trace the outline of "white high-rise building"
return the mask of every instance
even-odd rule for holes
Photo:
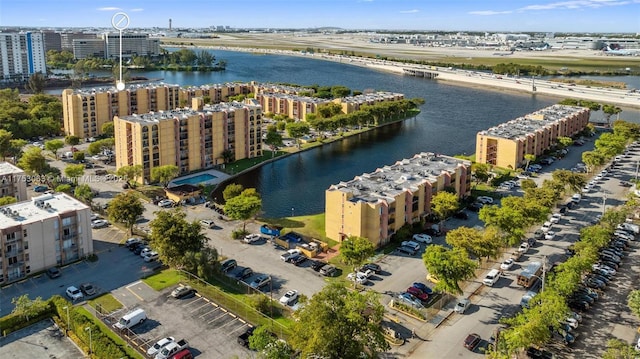
[[[27,78],[31,75],[39,72],[46,75],[46,57],[44,37],[42,33],[33,33],[29,32],[23,33],[0,33],[0,72],[2,79],[7,80],[15,79],[22,80]]]

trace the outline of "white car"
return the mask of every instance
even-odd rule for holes
[[[359,273],[352,273],[354,272],[347,274],[347,279],[351,281],[353,281],[359,284],[365,284],[368,282],[368,278],[363,273],[357,272]]]
[[[493,204],[494,201],[492,197],[486,196],[480,196],[476,198],[476,202],[477,201],[484,204]]]
[[[167,199],[165,199],[158,202],[158,206],[162,208],[164,208],[171,207],[175,205],[175,203],[173,200]]]
[[[91,227],[94,228],[103,228],[108,226],[109,222],[105,220],[99,219],[95,220],[94,219],[91,223]]]
[[[514,261],[512,258],[508,258],[510,259],[507,259],[503,262],[502,263],[500,267],[503,270],[507,270],[511,269],[514,263]]]
[[[281,255],[281,260],[288,262],[290,258],[294,257],[301,254],[301,251],[298,249],[289,249],[289,250]]]
[[[261,240],[262,239],[261,235],[257,234],[248,234],[250,235],[246,235],[243,240],[244,242],[250,244]]]
[[[413,240],[414,241],[427,244],[431,244],[432,242],[432,237],[426,234],[414,234],[412,238]]]
[[[142,249],[140,253],[140,257],[144,258],[145,257],[149,254],[148,253],[152,252],[151,248],[147,247],[146,247]]]
[[[293,302],[298,298],[299,294],[297,290],[288,290],[279,300],[279,302],[284,305],[288,305]]]
[[[579,325],[579,324],[578,320],[572,317],[567,317],[564,322],[561,323],[564,324],[568,325],[573,329],[577,329]]]
[[[559,223],[560,219],[562,215],[559,213],[554,213],[549,220],[550,223],[554,224]]]
[[[551,230],[552,224],[552,223],[548,221],[546,222],[545,222],[541,228],[542,232],[545,233],[549,232]]]
[[[400,246],[412,248],[413,250],[418,251],[420,250],[420,244],[416,242],[412,241],[403,241]]]
[[[94,221],[100,219],[100,216],[97,214],[92,212],[90,216],[91,221]]]
[[[362,275],[366,277],[366,278],[370,278],[374,273],[374,271],[370,269],[368,269],[362,270],[362,269],[357,272],[357,275]]]
[[[155,356],[160,350],[169,344],[176,341],[174,337],[167,337],[162,339],[158,341],[152,346],[147,350],[147,354],[150,358],[151,357]]]
[[[84,297],[83,293],[78,288],[74,286],[71,286],[66,289],[66,294],[71,300],[75,301],[83,299]]]
[[[145,262],[151,262],[156,261],[159,257],[159,253],[154,251],[150,251],[143,258]]]
[[[556,235],[557,234],[553,231],[550,231],[545,234],[545,240],[554,240]]]
[[[530,249],[529,244],[526,242],[522,242],[518,249],[518,252],[525,253]]]
[[[577,193],[572,196],[571,200],[576,203],[580,202],[581,198],[582,198],[580,194]]]
[[[592,269],[595,270],[600,270],[609,274],[610,275],[614,275],[618,272],[616,270],[608,266],[596,263],[592,265]]]

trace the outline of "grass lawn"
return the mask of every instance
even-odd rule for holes
[[[143,279],[142,281],[154,289],[158,291],[162,290],[171,286],[173,286],[184,280],[184,278],[181,273],[175,270],[171,269],[167,269]]]
[[[114,296],[109,293],[106,293],[98,297],[90,300],[87,302],[94,308],[102,313],[110,313],[122,308],[123,306]]]
[[[261,220],[270,225],[279,226],[290,229],[308,237],[314,238],[329,244],[330,247],[336,246],[337,242],[325,236],[325,213],[318,214],[305,216],[287,217],[274,219],[266,218]]]

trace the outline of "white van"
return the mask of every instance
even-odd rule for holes
[[[483,280],[484,285],[492,286],[497,282],[501,274],[501,272],[497,269],[492,269],[486,276]]]
[[[121,330],[124,329],[129,329],[138,324],[144,322],[147,318],[146,314],[144,310],[139,308],[124,315],[118,322],[114,324],[114,327]]]

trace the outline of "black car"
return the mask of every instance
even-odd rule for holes
[[[51,278],[56,278],[61,276],[61,271],[56,267],[52,267],[48,269],[47,270],[46,272],[50,279]]]
[[[149,244],[145,241],[140,242],[134,243],[128,246],[128,248],[129,250],[134,252],[135,254],[135,250],[139,247],[141,247],[141,249]],[[139,254],[138,252],[137,254]]]
[[[526,352],[527,356],[534,359],[553,359],[553,354],[550,352],[538,349],[533,347],[529,347]]]
[[[402,253],[409,254],[407,255],[414,256],[417,252],[413,248],[405,246],[400,246],[402,247],[398,247],[397,250]]]
[[[91,296],[96,294],[97,292],[95,287],[90,283],[82,283],[79,288],[84,295],[87,296]]]
[[[469,218],[467,213],[463,211],[457,211],[453,216],[453,217],[458,219],[467,220]]]
[[[255,329],[255,327],[250,327],[243,333],[239,336],[238,336],[237,340],[238,344],[239,344],[244,347],[248,347],[249,345],[249,339],[253,333]]]
[[[611,261],[605,260],[600,260],[599,263],[603,265],[605,265],[613,269],[618,270],[619,268],[619,264]]]
[[[315,271],[317,272],[320,271],[321,268],[327,264],[327,263],[317,260],[313,260],[311,264],[311,268]]]
[[[588,310],[590,307],[589,303],[585,301],[575,299],[571,299],[568,303],[569,308],[573,310],[579,311],[583,312]]]
[[[601,260],[612,262],[619,264],[620,264],[621,260],[608,254],[601,254],[600,257]]]
[[[431,236],[437,237],[441,235],[443,233],[439,230],[437,230],[433,228],[427,228],[423,230],[423,234],[424,233]]]
[[[300,255],[295,256],[295,258],[291,259],[290,262],[295,265],[298,266],[302,265],[307,259],[308,258],[304,255],[300,254]]]
[[[568,299],[573,300],[579,300],[584,301],[590,304],[591,305],[595,303],[595,299],[585,293],[578,292],[574,292],[570,298]]]
[[[598,280],[606,284],[608,284],[610,280],[611,279],[607,277],[596,273],[594,272],[593,272],[586,277],[591,278],[593,278]]]
[[[249,267],[246,267],[242,269],[236,274],[236,278],[243,280],[249,277],[253,274],[253,270]]]
[[[378,264],[372,263],[367,263],[362,266],[362,271],[368,270],[372,270],[374,273],[378,274],[382,271],[380,266]]]
[[[582,286],[578,288],[574,293],[582,294],[586,294],[587,295],[595,300],[597,300],[599,299],[599,295],[596,291],[592,289],[587,287]]]
[[[586,278],[583,283],[588,287],[591,288],[598,289],[602,290],[606,288],[606,285],[602,282],[596,279],[592,278]]]
[[[568,211],[568,207],[564,206],[563,206],[559,209],[559,213],[564,214],[566,214]]]
[[[599,269],[594,269],[592,272],[593,274],[605,277],[605,278],[609,279],[613,276],[610,272]]]
[[[136,255],[140,255],[143,249],[148,248],[148,246],[146,245],[140,245],[135,247],[134,246],[133,253]]]
[[[466,207],[468,208],[467,209],[473,212],[479,212],[479,211],[483,206],[481,203],[475,202]]]

